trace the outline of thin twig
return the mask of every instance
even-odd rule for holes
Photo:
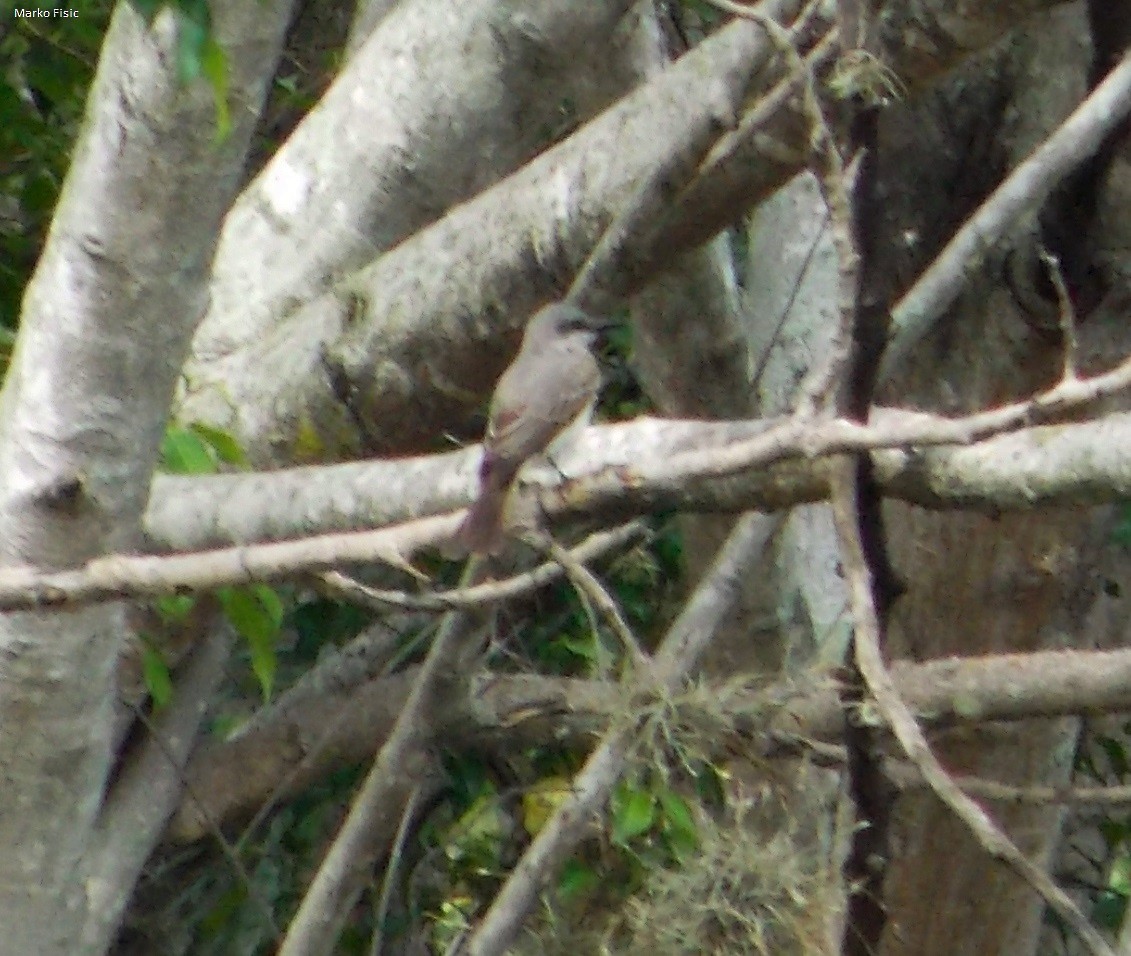
[[[566,571],[566,567],[554,559],[526,572],[498,581],[490,581],[467,588],[413,594],[398,590],[372,588],[338,571],[329,571],[318,576],[320,582],[330,594],[377,611],[383,611],[390,607],[419,611],[469,610],[528,594],[560,578]],[[623,547],[647,534],[648,527],[638,520],[592,534],[568,553],[575,562],[588,562],[606,553]]]
[[[393,842],[382,880],[381,891],[374,912],[374,931],[369,956],[380,956],[385,938],[385,925],[391,903],[397,873],[418,807],[421,801],[422,789],[418,785],[413,791],[406,803],[402,818]]]
[[[743,14],[759,23],[789,66],[790,77],[801,89],[801,113],[809,128],[811,149],[816,160],[813,169],[827,207],[832,238],[837,255],[839,275],[838,288],[838,321],[831,341],[829,361],[811,373],[800,389],[796,405],[797,413],[804,418],[811,416],[839,379],[840,370],[848,359],[859,257],[852,237],[848,174],[835,137],[825,117],[817,92],[812,65],[806,63],[795,46],[796,28],[787,30],[775,21],[756,12],[743,8]],[[723,9],[735,7],[729,0],[709,0],[717,5],[728,4]]]
[[[651,668],[651,658],[638,642],[629,625],[624,619],[616,602],[601,583],[577,557],[546,533],[528,531],[526,537],[536,547],[542,550],[561,566],[575,588],[592,602],[619,640],[625,653],[631,658],[637,675],[647,675]]]
[[[1062,376],[1067,380],[1074,380],[1078,378],[1078,355],[1079,351],[1075,309],[1063,275],[1059,259],[1046,249],[1041,249],[1039,255],[1048,272],[1058,300],[1058,318],[1063,340],[1064,354]]]
[[[930,447],[944,445],[966,445],[1028,425],[1049,421],[1131,388],[1131,358],[1111,370],[1094,377],[1060,381],[1047,390],[1031,398],[957,418],[914,415],[901,422],[893,421],[867,425],[840,419],[818,422],[791,416],[751,437],[725,446],[677,453],[648,468],[637,468],[631,476],[643,484],[653,480],[670,483],[707,477],[720,477],[790,459],[900,447]],[[574,489],[578,495],[585,495],[607,475],[575,479]]]
[[[332,844],[287,931],[278,956],[305,956],[330,949],[361,889],[363,872],[391,838],[406,801],[428,771],[428,747],[432,738],[429,718],[445,684],[457,677],[453,672],[472,626],[468,615],[457,612],[447,613],[395,725],[354,800],[346,820]],[[474,557],[464,568],[463,585],[470,585],[483,573],[483,563]]]
[[[955,784],[968,795],[993,802],[1023,806],[1121,807],[1131,805],[1131,785],[1088,786],[1070,785],[1022,785],[1008,784],[974,775],[956,774],[951,777]],[[768,756],[803,753],[819,766],[842,769],[847,759],[844,746],[814,739],[796,736],[791,739],[781,738],[782,749],[771,751]],[[922,789],[929,786],[916,766],[908,760],[887,759],[884,766],[887,777],[902,791]]]
[[[778,82],[743,115],[736,129],[723,136],[707,157],[696,182],[706,181],[733,159],[734,155],[774,117],[789,105],[791,98],[796,95],[797,84],[800,78],[797,74],[790,74]],[[806,74],[811,75],[839,52],[839,35],[835,26],[831,26],[802,58]]]

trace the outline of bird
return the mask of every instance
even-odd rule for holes
[[[611,325],[566,302],[554,302],[543,307],[529,320],[519,352],[498,380],[491,400],[480,467],[478,493],[454,537],[457,548],[469,553],[496,555],[505,541],[505,512],[510,493],[523,466],[532,459],[562,452],[591,417],[601,383],[600,368],[592,350],[599,334]]]

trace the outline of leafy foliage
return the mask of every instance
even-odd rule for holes
[[[1111,807],[1093,818],[1083,831],[1085,844],[1072,854],[1073,871],[1068,878],[1086,888],[1091,902],[1091,918],[1097,926],[1115,933],[1121,928],[1131,895],[1131,817],[1125,808]],[[1103,732],[1096,728],[1086,733],[1076,754],[1074,770],[1078,779],[1099,786],[1126,785],[1131,774],[1131,758],[1128,753],[1128,742],[1131,738],[1131,720],[1118,727],[1110,721]],[[1057,928],[1066,939],[1072,934],[1053,913],[1045,911],[1046,921]],[[1097,845],[1103,850],[1097,854]]]
[[[167,665],[159,649],[154,646],[152,642],[145,641],[142,648],[142,675],[148,693],[156,710],[160,710],[168,704],[172,697],[173,690],[171,676]]]
[[[278,663],[276,649],[277,639],[280,633],[284,610],[282,601],[273,589],[261,584],[255,584],[244,587],[221,589],[218,594],[225,616],[236,631],[244,640],[249,652],[252,670],[258,682],[265,700],[270,700],[274,689]]]
[[[269,701],[275,688],[278,668],[277,642],[281,632],[285,611],[283,600],[275,590],[263,584],[255,584],[243,587],[226,587],[217,591],[220,605],[229,623],[243,639],[248,652],[250,665],[264,699]],[[195,423],[187,426],[169,425],[161,445],[161,467],[167,472],[190,475],[216,474],[223,466],[247,467],[246,456],[235,437],[215,427]],[[151,694],[159,685],[148,684],[150,674],[159,675],[154,663],[150,669],[142,668]],[[191,606],[191,599],[179,598],[176,613],[185,614]],[[167,601],[165,607],[171,609]]]

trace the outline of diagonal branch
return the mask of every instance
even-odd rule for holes
[[[191,790],[185,787],[185,768],[196,743],[201,724],[220,679],[230,651],[230,638],[225,628],[218,627],[194,649],[179,678],[168,710],[146,721],[148,734],[136,753],[130,755],[102,812],[91,855],[83,868],[85,882],[93,898],[87,928],[88,938],[99,937],[107,947],[130,899],[139,874],[182,799],[192,800]]]
[[[888,380],[961,292],[970,279],[1004,240],[1010,228],[1023,214],[1038,207],[1064,178],[1091,156],[1131,110],[1131,57],[1130,53],[1065,121],[1055,133],[1015,169],[967,221],[893,310],[892,338],[883,361],[880,379]]]
[[[565,277],[575,274],[599,235],[642,178],[670,152],[670,138],[695,118],[712,112],[721,87],[740,85],[755,71],[754,99],[772,89],[783,76],[757,26],[742,20],[720,30],[652,80],[507,179],[450,212],[304,308],[277,318],[270,332],[215,365],[202,364],[193,379],[183,414],[232,429],[255,457],[289,456],[312,421],[320,433],[348,443],[357,426],[350,412],[363,416],[374,449],[404,450],[432,440],[458,413],[472,407],[492,378],[482,359],[485,338],[513,330],[542,302],[560,296]],[[778,109],[744,144],[713,166],[671,211],[668,228],[659,243],[634,255],[636,282],[644,282],[678,255],[699,245],[797,174],[807,158],[805,123],[794,108]],[[1022,15],[1052,8],[1059,0],[1005,0],[967,5],[956,15],[949,0],[898,0],[883,21],[893,69],[914,93],[970,53],[1000,38]],[[798,0],[777,0],[769,5],[777,20],[787,23],[802,5]]]
[[[453,680],[472,630],[473,618],[459,612],[447,613],[394,726],[352,804],[349,813],[303,899],[279,950],[279,956],[303,956],[330,950],[363,886],[365,873],[377,856],[388,847],[406,806],[422,780],[431,773],[430,751],[432,724],[428,718]],[[465,569],[462,584],[471,585],[483,572],[482,564],[473,558]]]

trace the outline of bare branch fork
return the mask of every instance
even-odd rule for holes
[[[527,594],[568,574],[575,568],[644,537],[649,529],[641,522],[632,522],[618,528],[594,533],[572,550],[556,549],[551,559],[538,567],[509,578],[488,581],[475,585],[443,591],[414,594],[396,590],[373,588],[337,571],[330,571],[320,575],[320,581],[332,594],[378,611],[384,611],[391,607],[405,610],[428,611],[469,610]]]
[[[409,796],[406,790],[422,773],[408,763],[426,761],[431,736],[426,716],[446,685],[456,681],[460,661],[467,658],[466,646],[472,626],[470,616],[449,611],[391,733],[354,801],[349,814],[306,895],[280,949],[280,956],[300,956],[325,949],[336,939],[345,916],[360,892],[359,875],[385,844],[392,809],[403,805]],[[581,298],[593,276],[599,276],[632,234],[644,226],[641,220],[654,205],[652,197],[666,188],[682,188],[693,175],[699,160],[718,138],[718,120],[733,122],[740,114],[745,82],[721,89],[718,106],[704,124],[689,124],[670,158],[646,176],[631,207],[606,231],[612,239],[598,244],[573,293]],[[640,650],[612,602],[565,550],[550,542],[550,550],[578,586],[594,597],[617,633],[635,651],[634,658],[640,667],[649,666],[647,656]],[[504,887],[497,903],[501,910],[520,917],[526,907],[500,903],[509,890],[523,898],[527,890],[513,877]],[[601,748],[590,762],[598,761],[601,749],[614,769],[622,762],[615,754],[629,738],[619,731],[608,748]],[[478,584],[486,568],[475,558],[465,568],[462,585]],[[530,865],[520,862],[514,875],[522,874]]]

